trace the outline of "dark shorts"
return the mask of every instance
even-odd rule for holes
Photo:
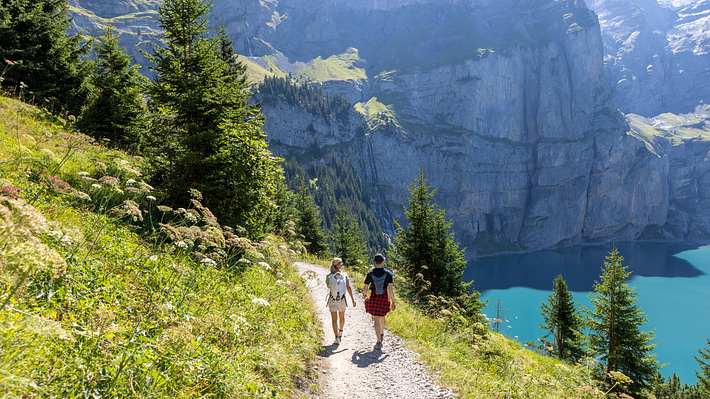
[[[390,310],[390,305],[387,293],[380,295],[372,294],[369,299],[365,301],[365,306],[366,312],[374,316],[385,316]]]

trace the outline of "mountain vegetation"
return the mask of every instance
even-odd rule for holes
[[[388,238],[385,234],[381,219],[370,205],[376,202],[374,189],[365,183],[355,169],[347,154],[338,152],[319,158],[320,154],[310,154],[301,158],[295,157],[284,161],[284,167],[289,187],[297,190],[303,181],[310,181],[314,183],[311,192],[320,210],[323,221],[323,227],[327,230],[333,230],[336,221],[337,209],[341,207],[346,207],[356,219],[366,238],[370,254],[377,252],[384,252],[388,245]]]
[[[307,111],[320,116],[328,120],[337,121],[344,124],[349,122],[349,118],[351,107],[350,103],[346,99],[341,96],[333,95],[326,95],[317,83],[313,83],[308,81],[302,82],[295,81],[291,78],[279,77],[266,77],[262,83],[258,86],[256,98],[259,102],[268,104],[283,103],[301,107]]]
[[[458,328],[481,334],[486,332],[481,327],[483,318],[481,310],[483,306],[480,300],[478,291],[470,289],[472,282],[466,284],[463,280],[463,273],[467,265],[464,252],[459,246],[451,230],[451,223],[446,219],[445,212],[434,203],[434,192],[426,181],[422,170],[416,181],[412,184],[409,205],[405,212],[407,224],[403,226],[398,226],[394,244],[390,251],[390,262],[396,270],[403,273],[405,277],[404,292],[411,301],[429,313],[442,311],[455,314],[460,324]]]
[[[112,29],[108,29],[105,35],[97,40],[95,47],[96,58],[88,82],[90,89],[85,103],[83,107],[76,127],[97,138],[105,138],[114,144],[126,148],[139,146],[141,139],[140,134],[145,131],[147,110],[143,93],[146,81],[129,57],[120,46],[117,36],[113,33]]]
[[[341,258],[346,266],[362,271],[368,266],[368,258],[367,243],[365,240],[364,234],[356,218],[350,213],[346,207],[341,205],[337,210],[334,225],[332,229],[330,249],[332,254]]]
[[[327,239],[322,227],[322,221],[319,209],[305,184],[303,184],[295,196],[295,208],[297,212],[297,220],[296,225],[297,233],[303,238],[305,246],[311,254],[320,255],[325,255],[327,249]]]
[[[564,278],[560,275],[553,281],[553,291],[547,302],[542,305],[542,313],[544,322],[543,327],[553,336],[552,349],[552,353],[557,357],[563,360],[574,362],[579,361],[584,356],[583,339],[582,331],[583,329],[583,321],[575,308],[574,301],[571,293]]]
[[[658,368],[655,358],[652,353],[654,346],[651,342],[652,334],[639,330],[646,320],[645,316],[635,303],[635,295],[627,283],[630,273],[623,264],[623,258],[617,249],[613,249],[605,260],[600,280],[595,286],[592,301],[594,308],[589,325],[591,331],[590,342],[593,354],[602,361],[604,375],[601,379],[607,379],[612,388],[616,385],[622,388],[628,388],[631,393],[638,394],[649,388]],[[622,373],[626,378],[620,378],[616,373]]]
[[[197,396],[253,398],[296,395],[302,387],[296,383],[307,376],[307,366],[319,348],[316,319],[304,303],[308,294],[299,276],[289,266],[294,253],[277,237],[258,242],[239,237],[218,222],[196,197],[189,208],[171,208],[155,201],[160,194],[146,183],[141,159],[97,144],[90,138],[66,128],[61,120],[46,111],[0,96],[0,376],[0,397],[193,397]]]
[[[88,45],[78,36],[68,36],[66,32],[70,25],[66,0],[7,0],[0,3],[0,49],[5,64],[0,85],[3,89],[15,94],[21,98],[48,105],[53,111],[78,116],[87,94],[84,84],[89,72],[89,66],[83,57],[88,49]]]

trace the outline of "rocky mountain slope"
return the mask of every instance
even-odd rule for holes
[[[692,112],[697,105],[710,103],[710,0],[589,0],[589,6],[598,13],[602,29],[606,55],[605,62],[618,105],[625,111],[651,116],[664,112]]]
[[[472,253],[524,250],[607,239],[665,238],[683,239],[705,237],[710,233],[710,214],[704,214],[705,139],[692,139],[677,134],[678,128],[631,116],[631,129],[613,100],[621,91],[609,89],[604,62],[604,43],[596,15],[580,0],[537,0],[521,3],[514,0],[370,0],[353,2],[342,0],[215,0],[213,23],[226,26],[256,80],[271,75],[318,83],[329,96],[344,96],[353,106],[338,119],[278,95],[263,100],[270,140],[275,151],[304,165],[318,164],[331,156],[348,160],[374,194],[369,203],[389,231],[393,220],[400,219],[409,184],[422,167],[438,192],[438,200],[453,218],[456,233]],[[100,14],[95,1],[74,0],[77,8]],[[151,2],[125,1],[138,10]],[[649,127],[640,135],[634,124],[640,121]],[[680,162],[684,153],[697,154],[693,161]],[[96,29],[96,18],[85,29]],[[700,124],[691,128],[707,134]]]

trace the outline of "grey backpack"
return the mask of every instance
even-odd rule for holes
[[[385,292],[385,283],[387,279],[387,277],[391,275],[391,271],[385,270],[385,273],[380,277],[375,276],[371,271],[370,277],[371,276],[372,281],[375,288],[375,294],[378,295],[383,295]]]

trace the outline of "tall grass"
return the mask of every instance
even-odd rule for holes
[[[308,365],[319,348],[319,332],[313,312],[302,304],[309,298],[301,279],[289,264],[290,249],[276,237],[252,244],[235,259],[207,262],[195,253],[211,250],[201,239],[188,248],[176,244],[159,229],[167,213],[157,209],[157,198],[140,182],[140,159],[102,147],[85,136],[69,131],[38,109],[7,98],[0,98],[0,331],[0,397],[297,397],[308,379]],[[173,226],[206,231],[205,226]]]

